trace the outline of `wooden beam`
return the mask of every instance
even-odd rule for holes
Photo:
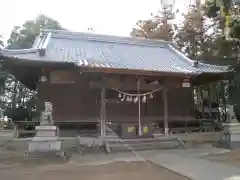
[[[82,67],[80,70],[83,72],[94,72],[110,74],[122,74],[126,75],[147,76],[155,76],[176,77],[185,77],[183,78],[195,76],[194,74],[188,73],[164,72],[149,71],[143,70],[136,70],[126,69],[108,68],[101,68],[93,67],[89,68],[85,67]]]
[[[101,103],[100,112],[100,117],[101,121],[100,126],[101,126],[100,128],[101,132],[100,133],[102,137],[105,137],[106,135],[106,99],[105,101],[106,93],[105,83],[104,79],[105,80],[103,76],[101,84],[101,96],[100,105]]]
[[[139,78],[141,86],[141,90],[146,91],[150,91],[154,89],[156,89],[162,86],[163,85],[168,88],[174,88],[181,87],[181,84],[183,79],[182,78],[172,77],[159,77],[156,79],[150,79],[146,77],[141,77]],[[106,88],[112,88],[130,91],[136,91],[137,89],[137,77],[132,76],[108,75],[105,77]],[[95,88],[101,88],[101,81],[99,80],[94,80],[89,79],[89,81],[90,87]]]
[[[106,82],[106,85],[104,87],[108,89],[115,88],[115,89],[119,89],[127,91],[136,91],[137,89],[137,85],[135,84],[131,84],[117,83],[113,83],[115,84],[108,82]],[[150,91],[161,87],[161,85],[157,84],[141,84],[140,90],[143,91]],[[89,82],[91,88],[102,88],[102,84],[100,82],[96,82],[90,81],[92,82]]]
[[[168,115],[169,117],[168,112],[168,105],[167,90],[165,89],[163,89],[162,92],[164,104],[164,135],[167,136],[168,134],[169,129],[168,131],[169,127],[168,129],[168,122],[169,124],[168,119]]]
[[[142,131],[141,116],[141,99],[139,95],[138,99],[138,135],[141,136],[142,135]],[[137,86],[137,90],[138,94],[140,94],[140,87],[141,87],[140,83],[140,79],[138,79]]]

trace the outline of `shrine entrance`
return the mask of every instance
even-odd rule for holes
[[[150,117],[147,117],[146,110],[148,105],[148,101],[153,100],[156,94],[163,96],[160,98],[163,99],[164,117],[164,129],[162,133],[167,136],[168,134],[168,117],[167,94],[167,90],[165,86],[160,84],[157,80],[156,88],[146,88],[146,84],[141,84],[140,79],[137,79],[136,88],[127,88],[125,85],[125,88],[109,88],[101,87],[101,96],[100,100],[101,108],[101,136],[108,136],[110,131],[114,131],[119,137],[124,138],[153,137],[152,121]],[[121,111],[118,110],[121,109]]]

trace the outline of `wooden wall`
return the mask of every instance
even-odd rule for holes
[[[191,92],[193,91],[189,88],[172,88],[168,90],[168,104],[169,116],[175,116],[188,117],[193,116],[193,102]],[[129,102],[123,101],[124,102],[112,103],[107,103],[106,109],[107,113],[107,119],[111,119],[113,122],[115,117],[119,117],[116,119],[120,119],[124,117],[128,118],[132,120],[137,120],[138,118],[138,104],[134,104],[133,102]],[[141,115],[143,119],[147,119],[147,117],[152,117],[149,119],[156,120],[163,120],[164,115],[163,106],[163,101],[162,92],[160,91],[153,94],[155,98],[147,100],[147,103],[141,103]],[[117,93],[116,96],[114,97],[117,97]],[[124,118],[123,121],[125,121]]]
[[[38,86],[39,98],[45,101],[49,101],[53,103],[53,119],[56,121],[80,121],[100,120],[100,88],[94,88],[90,87],[89,78],[85,75],[79,75],[79,73],[75,73],[73,77],[75,83],[60,84],[62,83],[55,83],[48,81],[43,83],[39,83]],[[107,121],[110,120],[112,121],[119,120],[127,121],[128,119],[137,120],[138,116],[138,104],[134,104],[133,102],[119,101],[118,93],[108,89],[107,91],[106,98],[107,105],[106,106],[106,111]],[[193,106],[192,92],[191,88],[182,88],[170,87],[168,90],[168,102],[169,116],[193,116],[191,108]],[[163,103],[162,92],[160,91],[153,94],[154,98],[147,101],[147,103],[141,103],[141,115],[146,118],[149,117],[153,118],[154,120],[164,116],[163,111]]]

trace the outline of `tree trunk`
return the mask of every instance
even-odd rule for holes
[[[16,102],[17,90],[17,86],[18,82],[16,78],[14,81],[14,86],[12,98],[12,109],[15,109],[16,107]]]

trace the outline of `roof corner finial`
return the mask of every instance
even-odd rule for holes
[[[39,52],[38,52],[40,57],[45,56],[46,52],[45,49],[40,49]]]
[[[43,34],[44,28],[42,27],[44,27],[41,23],[40,28],[40,36],[44,35]]]

